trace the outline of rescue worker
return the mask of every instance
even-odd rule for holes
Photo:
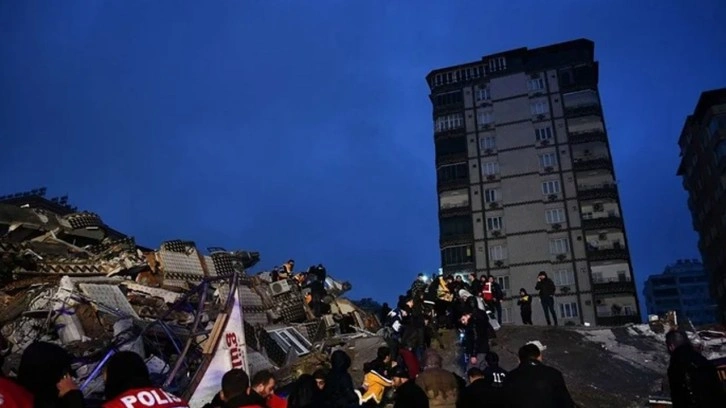
[[[532,299],[531,297],[524,288],[520,288],[520,297],[517,303],[520,307],[520,313],[522,320],[523,324],[528,325],[532,325]]]
[[[33,408],[79,408],[84,406],[83,395],[72,378],[72,356],[59,345],[45,342],[35,342],[28,346],[22,355],[18,372],[18,383],[33,396]]]
[[[104,371],[105,391],[107,402],[103,404],[103,408],[140,408],[149,407],[172,408],[188,408],[187,402],[176,396],[153,385],[150,379],[148,369],[143,359],[136,352],[126,351],[119,351],[108,360]]]

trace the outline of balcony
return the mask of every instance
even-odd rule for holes
[[[439,104],[433,106],[433,112],[434,116],[438,116],[447,114],[452,113],[456,113],[463,112],[465,108],[463,100],[457,103]]]
[[[457,137],[464,137],[466,133],[466,129],[464,126],[460,126],[460,127],[452,129],[443,130],[434,132],[434,140],[436,141],[440,139],[452,138]]]
[[[440,236],[440,246],[444,246],[464,244],[473,244],[474,241],[472,233],[453,234],[445,235]]]
[[[602,110],[600,105],[590,105],[571,107],[565,107],[564,112],[566,117],[571,118],[569,117],[574,117],[594,115],[602,115]]]
[[[600,142],[606,142],[607,138],[604,132],[599,130],[591,130],[593,131],[588,131],[572,133],[569,134],[568,139],[570,143],[577,143]]]
[[[468,161],[468,151],[463,151],[461,152],[439,155],[436,156],[436,165],[439,166],[447,164],[451,164],[455,163],[466,162]]]
[[[578,185],[578,197],[582,200],[588,200],[608,198],[613,199],[618,199],[618,193],[616,185],[612,184],[601,184],[599,185]]]
[[[441,193],[441,192],[445,191],[454,190],[465,188],[469,188],[470,182],[468,178],[458,178],[460,179],[439,180],[437,184],[437,192]]]
[[[641,323],[641,319],[638,315],[634,314],[624,314],[616,315],[610,314],[606,316],[600,315],[596,315],[596,321],[597,325],[602,326],[620,326],[632,323],[636,324]]]
[[[590,261],[618,260],[625,260],[629,259],[629,254],[628,250],[621,246],[605,247],[595,247],[588,245],[586,247],[587,256]]]
[[[623,221],[621,217],[615,216],[607,216],[609,217],[604,217],[583,219],[582,222],[583,228],[588,229],[598,230],[603,229],[612,229],[610,228],[623,229]]]
[[[468,215],[472,213],[470,208],[467,204],[467,206],[455,207],[440,208],[439,213],[440,217],[447,217],[464,215]]]
[[[606,170],[612,171],[612,162],[610,158],[605,156],[585,156],[587,157],[574,158],[573,170],[578,171]]]
[[[635,290],[632,281],[629,277],[625,277],[621,278],[609,278],[593,279],[593,292],[597,294],[619,294],[624,293],[631,294],[635,294]]]

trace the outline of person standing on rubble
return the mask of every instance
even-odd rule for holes
[[[129,351],[119,351],[110,358],[104,368],[105,391],[107,402],[103,404],[103,408],[140,408],[147,407],[170,408],[188,408],[188,403],[180,398],[153,385],[150,378],[148,369],[145,362],[137,353]]]
[[[520,297],[517,303],[520,307],[520,313],[522,320],[523,324],[528,325],[532,325],[532,298],[524,288],[520,288]]]
[[[726,400],[723,385],[719,383],[716,367],[694,349],[686,333],[682,331],[673,330],[666,333],[666,344],[671,357],[668,369],[668,377],[671,395],[671,399],[674,408],[701,408],[722,406]]]
[[[501,326],[502,320],[502,305],[501,303],[504,297],[504,294],[500,284],[496,280],[493,276],[489,275],[487,279],[490,286],[491,294],[492,294],[491,301],[491,309],[496,311],[497,321]]]
[[[294,270],[295,261],[291,259],[284,263],[280,266],[282,267],[273,269],[271,275],[272,281],[276,281],[289,279],[293,276]]]
[[[18,383],[34,397],[33,408],[80,408],[84,407],[83,396],[72,378],[72,356],[59,345],[45,342],[36,342],[29,345],[23,352],[18,371]]]
[[[551,325],[550,314],[555,326],[558,326],[557,316],[555,312],[555,305],[554,298],[556,287],[554,283],[547,275],[546,271],[541,271],[538,275],[538,281],[534,289],[539,291],[539,295],[546,321],[548,326]]]

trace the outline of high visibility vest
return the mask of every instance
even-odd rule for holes
[[[483,287],[482,296],[485,301],[488,302],[493,300],[492,283],[490,282],[486,282]]]
[[[145,388],[133,389],[126,392],[103,404],[103,408],[144,408],[148,407],[169,408],[189,408],[188,403],[180,398],[159,388]]]

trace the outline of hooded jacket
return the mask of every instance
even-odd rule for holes
[[[329,408],[346,408],[359,405],[359,400],[356,394],[352,378],[348,372],[351,364],[351,359],[343,350],[335,350],[331,356],[331,368],[326,378],[325,394],[325,399]]]
[[[376,404],[380,404],[383,398],[386,388],[393,385],[392,381],[372,369],[366,373],[364,377],[363,386],[366,392],[362,393],[356,389],[356,393],[359,397],[359,403],[362,405],[370,400],[374,400]]]
[[[53,343],[35,342],[28,346],[23,353],[18,372],[18,383],[34,397],[34,408],[79,408],[84,406],[82,393],[78,390],[67,392],[62,399],[58,397],[57,383],[66,375],[71,373],[72,356],[61,347]]]
[[[718,374],[714,365],[699,353],[688,343],[677,348],[672,352],[668,372],[668,376],[671,393],[671,399],[675,408],[688,408],[713,407],[718,406],[726,400],[722,386],[718,380]]]

